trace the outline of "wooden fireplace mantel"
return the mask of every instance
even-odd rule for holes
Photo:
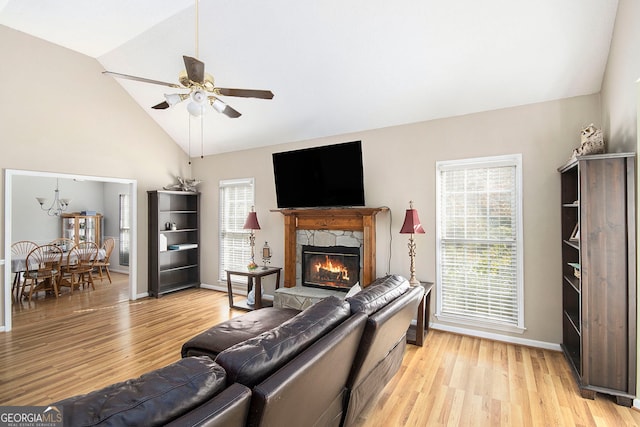
[[[376,228],[375,215],[379,212],[389,210],[385,207],[378,208],[340,208],[318,209],[284,209],[274,210],[284,215],[285,240],[284,245],[285,250],[284,275],[284,287],[296,287],[296,260],[297,230],[331,230],[362,231],[364,236],[363,249],[363,272],[360,285],[366,286],[374,280],[376,275]]]

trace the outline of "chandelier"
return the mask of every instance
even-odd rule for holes
[[[61,216],[62,212],[66,210],[71,200],[69,199],[60,199],[59,194],[58,179],[56,179],[56,188],[54,194],[54,200],[48,208],[45,208],[44,205],[48,203],[48,199],[43,197],[36,197],[37,202],[39,203],[42,210],[46,211],[48,215],[53,216]]]

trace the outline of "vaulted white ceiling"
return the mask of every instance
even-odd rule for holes
[[[485,111],[599,92],[606,64],[617,8],[618,0],[326,0],[318,1],[282,0],[200,0],[199,56],[219,87],[269,89],[276,95],[272,100],[220,97],[243,115],[233,120],[212,110],[202,118],[205,155]],[[184,69],[182,55],[195,55],[195,0],[0,0],[0,23],[95,58],[108,70],[177,84],[178,73]],[[200,155],[200,119],[190,119],[184,102],[166,110],[153,110],[149,107],[165,100],[163,94],[188,92],[156,85],[118,79],[122,86],[174,140],[188,152],[191,121],[191,155]]]

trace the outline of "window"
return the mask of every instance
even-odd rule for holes
[[[130,209],[129,194],[120,194],[119,197],[119,264],[123,266],[129,266],[130,230]]]
[[[254,178],[227,180],[220,181],[219,188],[220,193],[219,212],[219,251],[220,257],[219,264],[220,268],[219,273],[220,280],[226,281],[226,269],[243,269],[250,261],[249,230],[244,230],[243,225],[254,201]]]
[[[524,332],[522,262],[521,154],[497,157],[441,162],[437,162],[437,284],[437,315],[439,319],[463,324],[479,326],[506,331]]]

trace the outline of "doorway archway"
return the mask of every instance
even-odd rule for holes
[[[12,209],[13,199],[18,196],[14,192],[13,178],[17,176],[23,176],[79,180],[123,184],[128,186],[130,198],[130,239],[129,288],[129,300],[136,300],[137,294],[137,181],[132,179],[115,178],[34,171],[5,169],[5,208],[4,217],[5,221],[4,228],[5,232],[4,251],[5,255],[4,282],[3,296],[4,300],[4,331],[11,331],[12,325],[11,266],[12,220]]]

